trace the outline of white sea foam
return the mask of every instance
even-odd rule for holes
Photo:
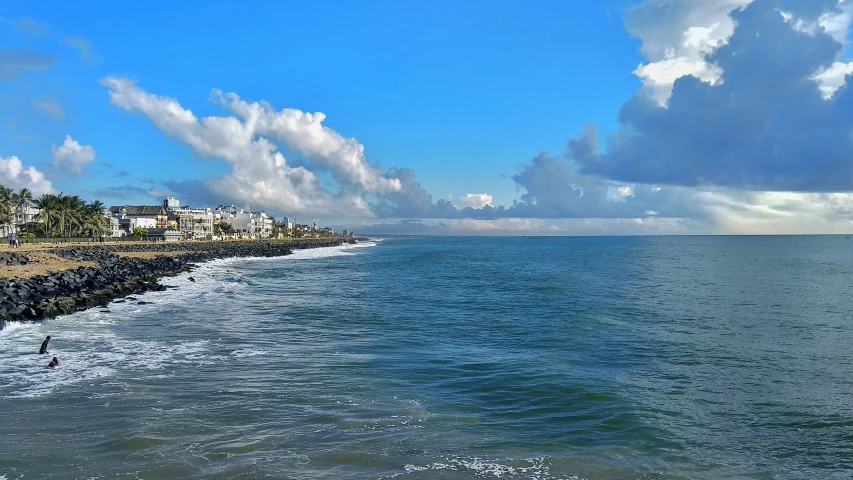
[[[116,325],[139,316],[144,318],[161,309],[180,308],[247,288],[245,280],[234,265],[254,261],[306,260],[354,254],[360,248],[375,246],[371,241],[358,244],[300,250],[295,250],[293,255],[273,258],[238,258],[218,260],[203,263],[194,271],[163,279],[162,284],[179,287],[162,292],[150,292],[109,304],[107,313],[99,308],[60,317],[44,323],[10,322],[0,331],[0,397],[35,397],[49,394],[62,387],[93,381],[114,375],[119,370],[126,372],[144,372],[150,376],[152,372],[183,364],[200,364],[267,354],[262,351],[246,348],[234,350],[227,356],[212,355],[209,340],[175,342],[168,338],[161,340],[142,340],[123,337]],[[47,335],[51,335],[50,355],[37,355],[38,347]],[[59,358],[60,366],[52,370],[46,365],[54,355]]]
[[[518,461],[524,466],[514,466],[503,463],[485,460],[475,457],[451,457],[442,462],[437,462],[425,465],[406,464],[404,469],[407,474],[413,473],[444,470],[449,471],[469,471],[479,478],[520,478],[536,480],[580,480],[577,476],[563,477],[555,477],[551,475],[549,466],[543,458],[536,458]],[[396,474],[391,477],[396,477],[403,474]]]

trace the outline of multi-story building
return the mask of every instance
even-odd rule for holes
[[[274,223],[274,219],[262,211],[257,211],[253,212],[248,210],[240,209],[233,206],[220,206],[213,212],[217,223],[225,223],[231,226],[236,236],[240,238],[269,238],[273,235]]]
[[[177,228],[183,235],[185,239],[202,239],[212,235],[214,231],[214,216],[212,210],[208,208],[200,209],[185,207],[169,210],[169,220],[175,224]]]
[[[168,228],[168,217],[166,208],[162,206],[114,206],[109,209],[110,214],[120,220],[142,220],[136,223],[142,228]],[[153,227],[144,227],[144,225],[152,224],[148,220],[153,221]]]

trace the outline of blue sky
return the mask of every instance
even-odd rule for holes
[[[45,176],[33,185],[117,204],[152,203],[170,192],[193,204],[229,203],[376,231],[467,233],[752,233],[786,233],[790,231],[843,231],[850,227],[844,215],[853,178],[847,158],[849,138],[830,123],[851,124],[844,87],[821,99],[819,87],[845,81],[850,4],[836,0],[670,0],[574,2],[542,1],[399,2],[256,2],[248,6],[234,2],[54,3],[19,2],[5,6],[0,34],[0,160],[14,157]],[[237,120],[243,103],[271,116],[285,109],[325,113],[323,138],[307,123],[292,131],[252,130],[222,141],[234,128],[205,127],[202,117]],[[804,127],[782,120],[811,111],[812,125],[823,125],[795,144],[780,141]],[[195,119],[170,124],[169,99]],[[764,44],[749,44],[749,27],[773,33]],[[738,137],[756,127],[789,124],[776,130],[764,127],[751,144]],[[771,84],[755,90],[748,79],[766,75]],[[214,90],[238,95],[240,103],[217,99]],[[4,182],[21,187],[34,177],[19,175]],[[346,163],[360,144],[364,149],[355,166]],[[748,66],[735,61],[747,54],[756,56]],[[749,92],[754,104],[733,102]],[[789,112],[772,107],[789,98]],[[273,154],[262,153],[267,140],[276,146]],[[785,53],[767,47],[785,43]],[[826,80],[801,80],[823,74]]]

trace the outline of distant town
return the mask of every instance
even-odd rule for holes
[[[337,234],[331,227],[321,227],[315,222],[300,225],[287,216],[278,220],[261,210],[248,210],[230,205],[220,205],[214,208],[183,205],[177,197],[167,197],[161,205],[115,205],[108,208],[100,201],[88,203],[76,196],[46,194],[35,199],[26,188],[16,192],[0,185],[0,236],[8,239],[33,240],[39,238],[90,238],[100,240],[182,241],[189,240],[263,239],[349,237],[354,235],[346,230]]]

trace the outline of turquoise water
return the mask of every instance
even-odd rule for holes
[[[180,288],[136,297],[153,304],[116,303],[107,312],[87,311],[36,325],[14,324],[0,333],[0,477],[14,478],[75,478],[512,479],[851,478],[853,468],[853,241],[838,237],[655,237],[651,238],[451,239],[406,239],[300,252],[287,258],[212,262],[193,273],[165,281]],[[45,369],[49,358],[34,354],[45,334],[54,336],[51,353],[61,359],[60,369]]]

